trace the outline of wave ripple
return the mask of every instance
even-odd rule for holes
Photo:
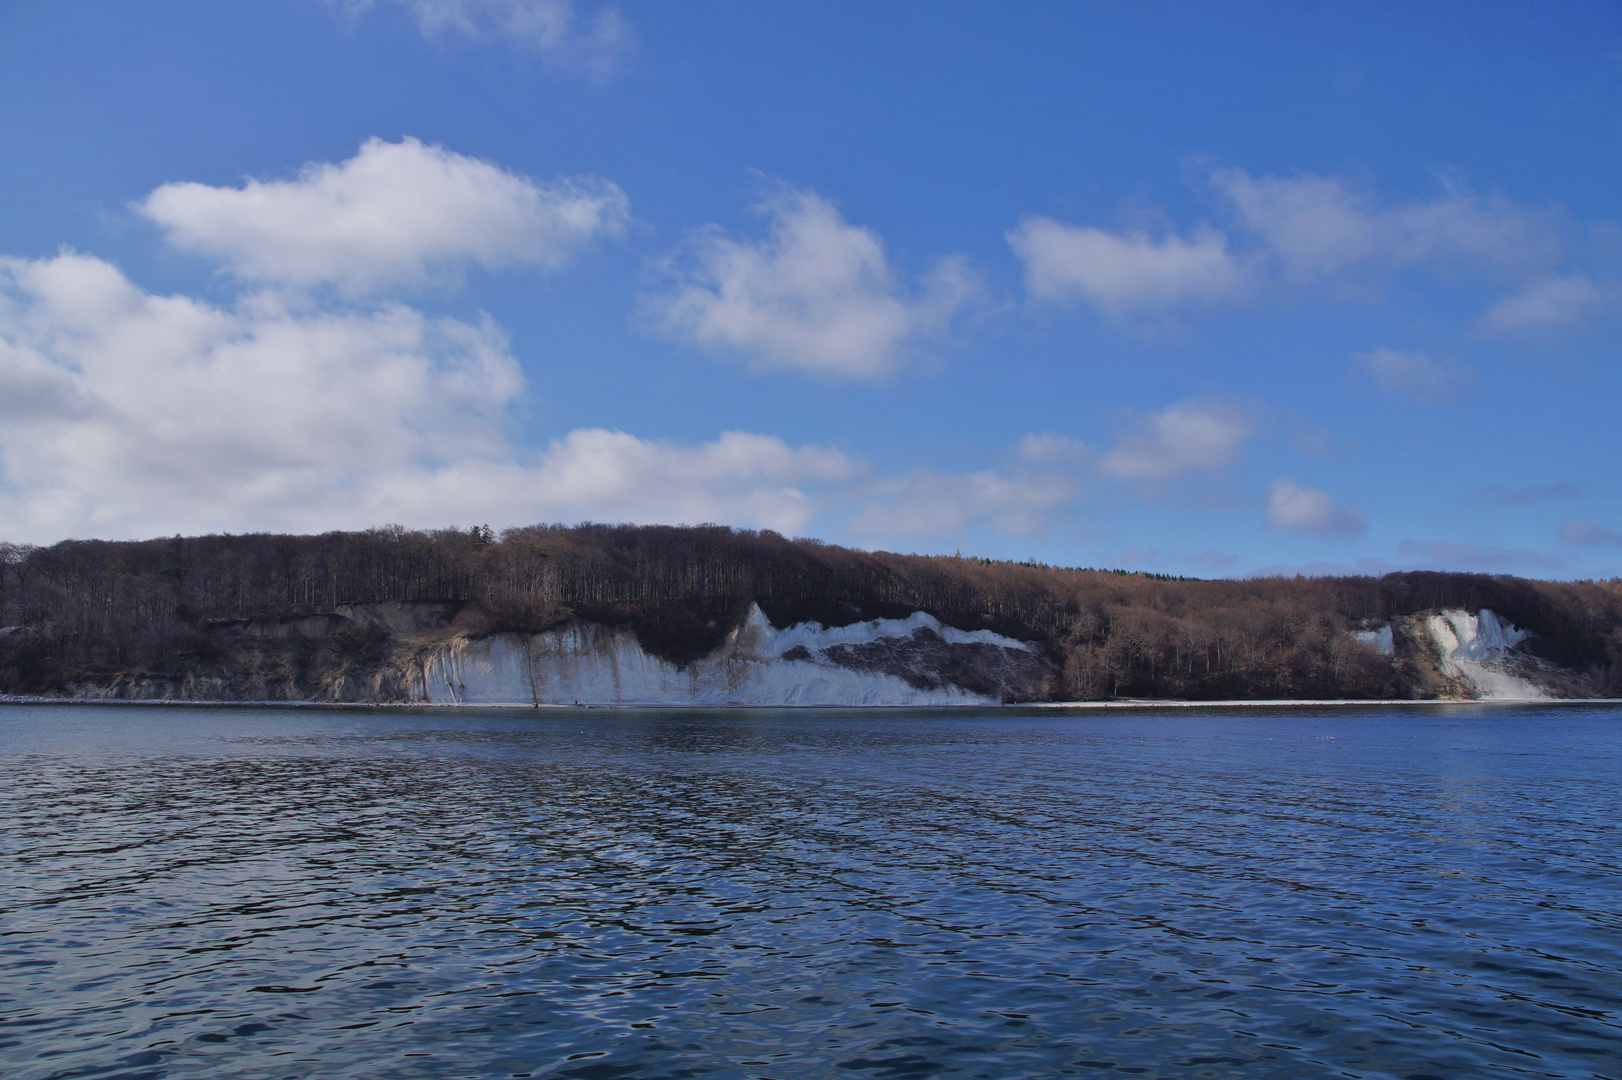
[[[12,1080],[345,1077],[1009,1077],[1616,1077],[1622,1074],[1622,917],[1617,900],[1622,810],[1622,710],[1563,707],[1151,713],[670,711],[416,712],[32,706],[0,709],[0,1056]]]

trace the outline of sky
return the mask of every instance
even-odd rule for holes
[[[563,0],[0,1],[0,538],[14,541],[547,522],[722,523],[874,549],[974,555],[1209,577],[1439,568],[1567,579],[1622,575],[1622,4],[1207,3],[599,3]]]

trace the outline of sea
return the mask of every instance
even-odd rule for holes
[[[749,710],[296,708],[86,704],[0,706],[0,1074],[11,1080],[210,1078],[911,1078],[934,1077],[1332,1078],[1622,1077],[1622,707],[1578,704],[1122,709]]]

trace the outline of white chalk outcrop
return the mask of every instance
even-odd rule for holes
[[[581,623],[539,634],[500,634],[475,639],[459,638],[436,650],[423,662],[416,697],[431,703],[527,705],[551,704],[682,705],[963,705],[996,703],[1001,697],[970,690],[939,676],[940,657],[948,654],[959,663],[978,662],[980,681],[1045,665],[1034,646],[984,630],[966,631],[948,627],[922,611],[904,620],[877,619],[838,628],[803,622],[779,631],[755,605],[713,654],[681,668],[646,652],[629,629]]]
[[[1456,681],[1480,699],[1513,701],[1548,699],[1550,695],[1520,673],[1534,663],[1516,648],[1529,636],[1528,632],[1503,621],[1491,610],[1483,609],[1477,614],[1455,609],[1426,617],[1425,625],[1439,653],[1441,672]]]
[[[1382,656],[1391,657],[1395,652],[1395,646],[1393,630],[1392,626],[1388,623],[1375,630],[1354,631],[1351,636],[1356,640],[1370,647]]]

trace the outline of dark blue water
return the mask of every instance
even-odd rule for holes
[[[1151,1077],[1622,1077],[1622,711],[1612,707],[1446,707],[1361,710],[1031,712],[418,712],[12,705],[0,709],[0,1070],[10,1080],[74,1077]]]

